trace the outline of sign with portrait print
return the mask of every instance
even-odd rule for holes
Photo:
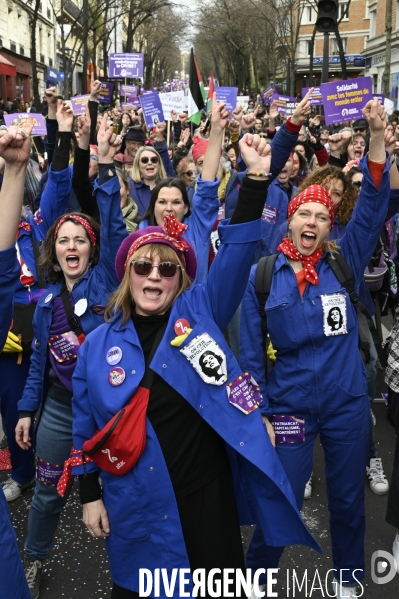
[[[323,328],[325,336],[330,336],[346,334],[348,333],[347,326],[347,318],[346,299],[345,295],[337,293],[338,294],[325,295],[321,295],[322,306],[323,310]]]
[[[213,338],[207,333],[202,333],[194,338],[185,346],[180,351],[187,359],[205,383],[221,386],[227,381],[227,372],[226,357],[224,353]]]

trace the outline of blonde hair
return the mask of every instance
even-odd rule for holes
[[[185,291],[191,286],[192,282],[185,269],[184,266],[176,252],[168,245],[161,243],[151,243],[139,247],[130,259],[119,287],[110,295],[104,315],[104,318],[107,323],[117,312],[122,312],[122,320],[121,324],[123,325],[130,319],[132,309],[135,305],[132,297],[132,293],[130,285],[130,266],[133,260],[141,259],[144,255],[152,260],[155,255],[159,256],[161,262],[166,261],[180,264],[180,284],[174,297],[172,303]]]
[[[144,152],[150,152],[157,156],[159,160],[158,181],[167,177],[167,175],[160,155],[153,146],[149,145],[150,146],[142,146],[137,150],[131,171],[131,176],[132,180],[136,183],[141,183],[142,179],[139,166],[141,154]]]

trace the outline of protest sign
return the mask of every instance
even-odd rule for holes
[[[271,97],[275,94],[277,94],[277,91],[274,85],[270,85],[268,88],[261,93],[261,96],[264,102],[264,103],[269,104],[271,103]]]
[[[127,111],[134,110],[136,111],[141,106],[140,103],[140,98],[130,97],[127,102],[122,102],[121,105],[122,111]]]
[[[383,103],[384,106],[386,110],[388,116],[389,116],[393,113],[394,107],[394,103],[391,99],[387,98],[384,98]]]
[[[270,99],[270,102],[275,104],[279,113],[285,115],[292,115],[298,103],[295,97],[286,96],[277,94],[273,94]]]
[[[47,131],[44,117],[40,114],[36,113],[14,113],[10,114],[4,114],[4,120],[7,127],[14,125],[19,126],[24,124],[30,116],[34,118],[34,124],[31,135],[47,135]]]
[[[140,101],[147,129],[151,129],[159,122],[164,122],[164,116],[161,103],[158,92],[149,92],[140,97]]]
[[[111,103],[114,86],[114,83],[102,82],[98,98],[99,102],[106,103],[104,104],[109,104]]]
[[[237,98],[237,103],[245,109],[248,107],[249,100],[249,96],[238,95]]]
[[[384,94],[377,94],[373,93],[373,98],[378,100],[383,106],[384,104],[384,98],[385,98]]]
[[[72,110],[73,110],[74,115],[86,114],[85,113],[86,109],[85,107],[89,100],[90,94],[89,94],[84,95],[71,97]]]
[[[126,85],[122,84],[120,88],[120,96],[123,97],[127,96],[125,97],[133,96],[137,97],[138,93],[138,86],[134,85]]]
[[[185,101],[184,90],[180,91],[177,91],[165,93],[160,93],[159,96],[161,103],[164,116],[166,120],[172,120],[170,114],[171,110],[175,110],[179,115],[185,108]]]
[[[321,84],[321,89],[325,114],[325,121],[327,125],[363,118],[362,108],[373,98],[371,80],[370,76],[351,80],[329,82]]]
[[[323,98],[320,87],[314,87],[314,91],[311,93],[310,98],[310,104],[313,105],[322,105],[323,103]],[[310,88],[308,87],[304,87],[306,88],[302,88],[302,96],[304,97],[308,92]]]
[[[144,54],[140,53],[110,53],[109,56],[108,77],[113,78],[132,78],[143,77],[144,63]]]
[[[234,111],[236,107],[237,103],[237,99],[238,87],[215,87],[214,90],[216,94],[217,100],[219,102],[224,101],[226,104],[226,109],[230,112]]]

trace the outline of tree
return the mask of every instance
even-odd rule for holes
[[[25,8],[28,13],[30,28],[31,54],[32,80],[32,84],[34,103],[37,108],[40,103],[39,89],[38,78],[38,73],[36,55],[37,42],[36,38],[38,18],[40,5],[41,4],[40,0],[34,0],[34,5],[32,9],[25,4]]]

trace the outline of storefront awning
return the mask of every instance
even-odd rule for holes
[[[16,76],[17,73],[16,66],[0,54],[0,75]]]

